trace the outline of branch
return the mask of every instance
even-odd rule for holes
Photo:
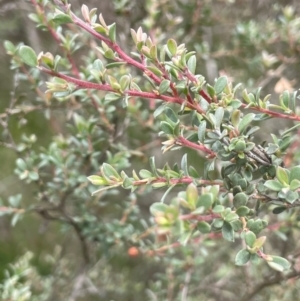
[[[253,297],[259,293],[259,292],[268,287],[274,285],[279,284],[281,281],[296,277],[300,276],[300,271],[293,271],[288,274],[285,275],[278,272],[274,277],[267,277],[265,281],[257,285],[256,286],[251,292],[243,296],[243,298],[239,301],[251,301]]]
[[[188,140],[182,136],[179,136],[177,139],[176,144],[184,146],[190,148],[194,149],[199,150],[209,155],[207,156],[211,159],[215,157],[217,157],[216,156],[215,152],[214,152],[205,146],[206,145],[201,144],[197,144],[192,142]]]
[[[120,59],[121,58],[127,63],[134,66],[144,72],[147,72],[147,75],[152,79],[158,84],[160,84],[162,80],[152,72],[146,68],[143,64],[138,62],[126,54],[120,47],[117,43],[113,42],[108,38],[97,32],[87,23],[82,20],[75,15],[74,13],[70,12],[70,15],[74,23],[75,24],[83,29],[88,32],[97,39],[102,41],[106,44],[119,55]],[[62,1],[54,1],[67,13],[68,9],[69,8],[65,5],[60,2]]]
[[[248,109],[256,110],[254,111],[259,111],[261,113],[267,114],[273,117],[298,121],[300,121],[300,116],[295,114],[291,114],[291,115],[278,112],[273,111],[266,109],[258,107],[251,107]],[[242,104],[241,107],[244,108],[248,105],[246,104]]]
[[[65,80],[76,85],[79,90],[79,88],[86,89],[93,89],[97,90],[110,92],[119,93],[119,91],[117,91],[107,84],[100,84],[82,80],[48,69],[41,66],[37,68],[43,72],[52,76],[60,78]],[[147,92],[132,90],[125,90],[124,94],[131,96],[149,99],[159,99],[171,103],[176,103],[181,105],[185,103],[187,107],[196,111],[201,114],[205,113],[197,104],[193,104],[185,101],[185,99],[179,97],[173,96],[162,95],[157,93],[151,92]]]
[[[179,218],[182,220],[189,220],[206,221],[210,221],[216,218],[220,218],[220,214],[216,214],[212,213],[213,214],[205,215],[201,215],[191,214],[181,215]]]

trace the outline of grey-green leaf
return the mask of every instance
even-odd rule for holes
[[[249,260],[251,255],[249,251],[245,249],[241,249],[243,250],[240,250],[237,254],[235,258],[235,264],[239,266],[245,265]]]
[[[232,227],[230,223],[228,222],[224,222],[222,229],[222,235],[225,240],[232,241],[233,243],[234,239],[234,232]]]
[[[290,181],[296,180],[300,180],[300,166],[295,166],[291,168],[290,173]]]
[[[170,52],[172,55],[173,57],[176,54],[177,50],[177,44],[175,40],[173,39],[169,39],[167,42],[167,47]]]
[[[249,232],[245,233],[245,236],[244,236],[246,244],[248,245],[246,246],[252,247],[256,240],[256,235],[251,231],[247,231]]]
[[[189,71],[193,74],[195,74],[196,66],[196,56],[194,55],[192,55],[189,59],[187,64]]]
[[[73,22],[72,18],[68,15],[63,13],[59,13],[54,16],[52,20],[58,25],[67,24],[67,23],[71,23]]]
[[[216,94],[220,94],[225,88],[228,82],[228,80],[226,76],[220,76],[222,77],[218,78],[214,86],[214,89]]]
[[[219,129],[223,119],[224,115],[224,109],[221,107],[219,107],[215,112],[215,125],[217,129]]]
[[[165,79],[160,83],[159,88],[159,94],[162,94],[166,92],[170,86],[170,81],[166,79]]]
[[[280,191],[284,186],[279,182],[275,180],[269,180],[265,182],[264,185],[264,186],[273,191]]]
[[[114,23],[110,25],[109,28],[109,38],[110,38],[112,42],[116,42],[116,23]]]
[[[102,169],[104,176],[109,177],[107,178],[114,177],[118,179],[122,179],[121,178],[117,171],[110,165],[106,163],[103,163],[102,168]]]
[[[212,232],[211,231],[211,227],[209,223],[208,225],[208,223],[204,221],[200,221],[197,225],[197,229],[202,233],[204,234]]]
[[[31,47],[23,45],[19,50],[19,53],[21,58],[24,63],[32,67],[36,67],[38,63],[37,61],[37,57],[35,52]]]
[[[254,119],[255,115],[254,113],[250,113],[246,115],[242,118],[242,119],[238,127],[239,132],[242,133],[245,129],[251,122]]]
[[[272,260],[269,261],[269,259],[267,262],[270,267],[280,272],[282,272],[289,269],[291,265],[286,259],[279,256],[271,256]]]
[[[198,128],[198,138],[201,143],[205,143],[204,142],[206,131],[206,121],[202,121]]]

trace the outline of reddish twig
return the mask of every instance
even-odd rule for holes
[[[199,144],[192,142],[188,140],[182,136],[178,136],[180,137],[177,137],[176,144],[184,146],[190,148],[194,149],[199,150],[207,154],[210,159],[214,158],[216,156],[215,152],[214,152],[208,148],[204,145],[203,144]]]

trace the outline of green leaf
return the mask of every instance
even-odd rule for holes
[[[212,97],[214,97],[216,93],[215,90],[211,85],[208,84],[206,85],[208,94]]]
[[[235,208],[240,208],[238,207],[244,206],[246,205],[248,201],[248,197],[245,193],[241,192],[239,193],[237,193],[234,197],[233,201]]]
[[[224,218],[226,220],[224,221],[230,222],[239,218],[239,217],[235,212],[231,212],[227,214],[226,214]]]
[[[237,110],[233,111],[233,112],[231,116],[231,120],[232,124],[234,127],[238,127],[240,120],[241,111],[240,110]]]
[[[165,79],[160,83],[159,88],[159,94],[163,94],[164,93],[169,89],[170,85],[170,81],[166,79]]]
[[[150,207],[150,211],[152,215],[155,215],[165,213],[168,208],[169,207],[165,204],[161,203],[153,203]]]
[[[213,209],[212,211],[215,213],[220,213],[224,211],[225,209],[223,205],[216,205]]]
[[[235,258],[235,264],[239,266],[245,265],[249,260],[251,255],[249,251],[245,249],[241,249],[243,250],[240,250],[237,254]]]
[[[63,13],[59,13],[55,15],[52,19],[57,25],[60,25],[69,23],[73,23],[73,22],[72,18],[68,15]]]
[[[201,143],[205,143],[204,142],[206,131],[206,121],[202,121],[199,126],[198,129],[198,138]]]
[[[215,93],[218,95],[219,94],[224,90],[227,85],[228,81],[228,80],[226,76],[220,76],[222,77],[218,78],[214,86]]]
[[[27,169],[27,165],[25,161],[21,158],[19,158],[16,160],[16,164],[19,169],[22,170],[22,171]]]
[[[197,225],[197,229],[202,233],[204,234],[212,232],[211,231],[211,227],[209,223],[208,225],[208,223],[204,221],[200,221]]]
[[[161,106],[158,106],[156,110],[153,112],[153,116],[155,119],[165,111],[166,107],[163,105],[159,105]]]
[[[268,258],[267,262],[270,267],[280,272],[282,272],[289,269],[291,265],[286,259],[278,256],[268,256]]]
[[[248,246],[252,248],[254,243],[255,243],[256,239],[256,235],[251,231],[249,231],[245,233],[244,238],[247,245]]]
[[[104,174],[102,175],[110,179],[113,178],[117,178],[115,179],[121,180],[121,178],[117,171],[110,165],[106,163],[103,163],[101,170],[101,172]]]
[[[127,176],[123,179],[123,183],[122,185],[124,189],[129,189],[133,187],[132,184],[133,186],[133,180]]]
[[[243,98],[248,104],[252,102],[251,98],[250,98],[248,93],[246,89],[245,88],[242,92],[242,96]]]
[[[253,248],[257,250],[261,249],[264,244],[266,240],[266,236],[262,236],[258,238],[257,238],[254,243],[253,246]]]
[[[169,184],[166,182],[154,182],[156,183],[152,183],[151,186],[156,189],[159,188],[161,188],[166,186]]]
[[[239,132],[242,133],[251,122],[254,119],[255,115],[254,113],[250,113],[246,115],[245,115],[240,122],[238,128]]]
[[[28,46],[24,46],[23,44],[19,50],[19,54],[23,62],[28,65],[32,67],[36,67],[38,63],[36,54],[32,48]]]
[[[144,179],[148,179],[153,177],[153,174],[149,171],[145,169],[143,169],[139,171],[139,173],[140,177]]]
[[[234,232],[238,232],[242,231],[243,227],[243,226],[242,222],[238,219],[236,220],[235,220],[231,222],[230,223],[233,228]]]
[[[35,181],[39,179],[39,174],[35,171],[30,171],[28,175],[29,179],[32,179],[30,180]]]
[[[116,23],[111,24],[109,27],[108,25],[109,31],[109,37],[111,41],[115,43],[116,41]]]
[[[173,39],[169,39],[167,42],[167,47],[170,52],[172,56],[176,55],[177,51],[177,44],[175,40]]]
[[[155,163],[155,158],[153,155],[151,158],[150,156],[149,162],[151,169],[152,173],[156,176],[154,177],[159,177],[159,175],[157,171],[157,169]]]
[[[228,222],[224,222],[222,229],[222,235],[225,240],[232,241],[233,243],[234,239],[234,232],[232,227],[230,223]]]
[[[147,70],[148,69],[154,73],[156,75],[160,77],[162,77],[163,73],[162,74],[161,70],[154,66],[147,66]]]
[[[290,96],[289,90],[288,92],[286,89],[280,97],[280,102],[283,107],[288,108],[289,108]]]
[[[295,166],[291,168],[290,173],[290,181],[292,182],[294,180],[299,180],[300,182],[300,166]]]
[[[257,220],[251,223],[251,226],[249,223],[249,227],[247,223],[247,225],[249,229],[250,230],[256,234],[260,233],[260,231],[262,231],[265,226],[265,224],[261,221],[263,220],[258,219]]]
[[[197,207],[204,207],[206,209],[212,208],[211,207],[213,203],[213,197],[212,193],[206,193],[202,194],[199,198],[199,201],[197,203]]]
[[[196,204],[198,199],[198,191],[196,185],[192,183],[190,183],[187,188],[186,191],[186,195],[187,201],[190,206],[190,207],[192,210],[196,208]]]
[[[156,45],[152,45],[150,48],[150,56],[153,60],[157,60],[157,49]]]
[[[217,218],[216,220],[215,218],[212,224],[213,227],[217,229],[221,229],[224,223],[224,220],[222,219]]]
[[[107,183],[107,181],[102,177],[95,175],[93,175],[86,178],[94,185],[106,185]]]
[[[294,191],[295,190],[297,190],[300,186],[300,180],[296,179],[293,179],[290,184],[290,189]]]
[[[279,180],[281,184],[285,185],[285,186],[289,184],[289,175],[288,171],[280,166],[278,166],[276,170],[276,176],[278,180]]]
[[[117,100],[122,96],[120,94],[114,93],[110,92],[112,93],[108,93],[106,94],[104,100],[105,98],[105,101],[109,102]]]
[[[112,62],[114,63],[110,63],[105,66],[106,69],[111,69],[117,67],[119,67],[126,64],[125,62]],[[124,75],[128,78],[129,81],[129,79],[128,75]]]
[[[185,177],[186,176],[189,176],[188,170],[187,159],[187,154],[184,154],[181,161],[181,168],[184,172]]]
[[[288,207],[284,206],[282,207],[278,207],[274,208],[272,212],[274,213],[272,214],[279,214],[285,211],[287,208]]]
[[[241,217],[243,216],[247,216],[250,211],[251,210],[247,207],[245,206],[241,206],[237,209],[236,214]]]
[[[297,191],[293,191],[289,190],[286,194],[285,196],[285,200],[290,203],[292,204],[295,201],[299,198],[299,195]]]
[[[94,23],[96,24],[92,24],[94,30],[99,33],[102,34],[108,35],[107,34],[107,29],[102,26],[103,25],[98,24]]]
[[[164,121],[163,120],[160,124],[160,127],[163,132],[168,135],[172,135],[174,134],[174,130],[172,126],[168,123]]]
[[[265,182],[264,185],[264,186],[273,191],[279,191],[285,187],[279,182],[275,180],[269,180]]]
[[[167,119],[169,119],[174,125],[177,124],[178,120],[178,118],[176,114],[171,108],[167,107],[166,106],[165,112]]]
[[[200,178],[200,176],[196,169],[192,166],[189,166],[189,170],[188,168],[190,176],[194,178]]]
[[[189,59],[187,63],[187,66],[189,70],[192,74],[195,74],[196,68],[196,56],[194,55],[192,55]]]
[[[16,50],[16,48],[13,43],[7,40],[4,41],[4,46],[6,50],[7,53],[10,54],[14,54]]]
[[[215,112],[215,125],[217,129],[220,129],[220,126],[222,122],[224,115],[224,109],[221,107],[219,107]]]
[[[244,140],[238,140],[234,147],[234,150],[237,152],[243,152],[246,148],[246,144]]]

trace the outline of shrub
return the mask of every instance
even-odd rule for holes
[[[133,52],[129,53],[119,42],[115,23],[107,25],[102,15],[82,4],[82,18],[77,17],[66,0],[60,0],[53,5],[45,1],[32,1],[37,11],[29,16],[41,29],[49,31],[60,48],[59,53],[41,52],[37,54],[31,47],[21,44],[16,46],[6,40],[5,47],[12,60],[12,68],[20,73],[20,79],[26,78],[35,94],[22,103],[13,97],[10,107],[2,117],[2,126],[7,137],[6,146],[14,150],[18,156],[15,171],[19,178],[33,186],[35,201],[25,208],[20,194],[9,198],[10,206],[4,207],[3,212],[13,215],[13,225],[26,213],[36,212],[45,220],[61,222],[62,231],[74,231],[79,239],[82,253],[84,278],[87,282],[106,275],[94,270],[98,258],[127,251],[130,258],[149,263],[159,261],[166,267],[166,273],[157,268],[160,276],[147,285],[143,277],[135,280],[134,295],[147,289],[150,300],[186,300],[188,294],[193,298],[215,296],[214,287],[227,272],[235,281],[222,283],[220,289],[229,288],[222,301],[236,298],[230,292],[236,290],[248,301],[264,287],[298,276],[297,260],[284,245],[290,242],[300,226],[297,216],[299,204],[300,166],[294,150],[298,146],[297,131],[299,118],[296,92],[285,91],[280,95],[278,105],[271,101],[271,95],[263,96],[260,88],[247,91],[224,75],[209,84],[199,72],[197,63],[203,54],[187,50],[185,44],[178,44],[173,38],[158,43],[141,28],[131,30]],[[9,127],[11,115],[19,116],[21,126],[29,112],[42,110],[56,132],[49,146],[39,149],[34,133],[16,140]],[[238,25],[236,40],[247,45],[245,56],[251,56],[251,48],[272,40],[274,36],[260,36],[257,26],[250,23]],[[117,288],[106,287],[104,296],[98,286],[90,293],[107,298],[121,296],[128,291],[126,279],[118,279],[111,270],[108,278],[120,284]],[[154,143],[162,143],[162,154],[176,150],[181,157],[178,163],[159,166],[157,155],[151,156],[150,150]],[[287,119],[291,124],[277,133],[269,132],[265,142],[258,134],[265,120]],[[254,284],[262,268],[271,278],[247,290],[244,286],[236,287],[242,271],[246,271]],[[76,298],[82,285],[78,279],[73,286],[55,294],[62,299],[69,294]],[[295,30],[300,21],[290,8],[285,8],[281,20],[286,19]],[[260,58],[265,60],[265,72],[280,60],[264,51]],[[151,197],[150,216],[140,204],[140,200]],[[240,267],[246,265],[246,270],[231,267],[233,262]],[[211,290],[201,291],[208,282]],[[198,157],[192,164],[188,155]],[[150,193],[158,188],[164,194]],[[276,24],[269,22],[270,33]],[[59,275],[63,280],[73,275]],[[76,52],[79,52],[80,69]],[[212,277],[206,283],[205,276]],[[268,270],[266,264],[274,270]]]

